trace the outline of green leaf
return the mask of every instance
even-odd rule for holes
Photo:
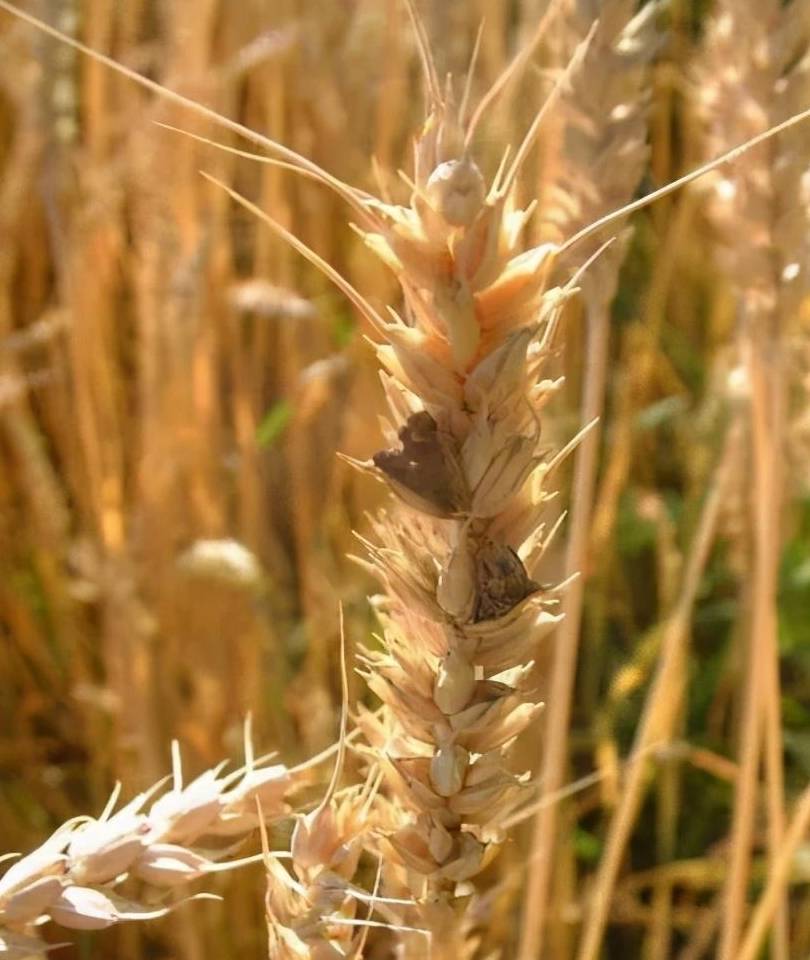
[[[592,833],[580,827],[575,827],[573,837],[574,846],[577,855],[580,860],[590,863],[595,863],[599,861],[602,853],[602,843],[600,839]]]
[[[280,400],[270,408],[256,430],[256,443],[263,448],[267,448],[273,445],[281,436],[292,416],[293,411],[290,403],[286,400]]]

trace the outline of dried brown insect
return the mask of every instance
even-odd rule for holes
[[[386,477],[396,493],[411,506],[438,517],[447,518],[463,513],[469,508],[469,494],[460,462],[456,443],[451,436],[440,429],[432,416],[424,410],[410,416],[398,435],[403,447],[399,450],[387,450],[376,453],[372,458],[375,465]]]
[[[541,589],[540,585],[529,577],[520,557],[511,547],[491,541],[486,541],[479,549],[475,557],[477,592],[477,598],[474,615],[474,622],[498,618],[507,613],[527,597]]]

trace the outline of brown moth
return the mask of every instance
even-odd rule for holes
[[[529,596],[540,589],[540,585],[530,578],[519,556],[511,547],[488,540],[479,548],[475,558],[477,587],[477,599],[473,618],[474,622],[494,619],[507,613]]]
[[[456,444],[452,437],[440,429],[431,414],[423,410],[411,415],[398,434],[403,448],[377,452],[372,458],[374,464],[385,476],[394,491],[408,504],[439,518],[447,518],[468,512],[470,499],[459,458]]]

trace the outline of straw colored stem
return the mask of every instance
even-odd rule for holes
[[[566,767],[571,704],[578,652],[585,578],[581,576],[573,581],[567,591],[563,605],[564,618],[559,628],[548,698],[545,753],[542,765],[541,780],[544,790],[553,793],[563,785]],[[558,807],[554,803],[539,809],[533,830],[519,958],[529,960],[542,954],[543,933],[550,896],[550,880],[553,867]],[[598,426],[588,432],[577,451],[571,505],[571,528],[566,549],[565,567],[566,577],[584,569],[590,531],[601,432]],[[600,417],[603,411],[609,324],[609,311],[604,303],[587,310],[588,334],[587,362],[584,376],[581,422],[583,426]]]
[[[810,788],[807,788],[799,798],[793,817],[784,836],[783,841],[772,863],[765,888],[755,908],[735,960],[754,960],[760,953],[770,925],[774,922],[782,901],[797,851],[807,835],[810,824]]]
[[[783,419],[784,404],[783,395],[784,374],[778,342],[772,340],[765,345],[753,344],[749,354],[749,376],[752,387],[752,438],[754,470],[753,494],[755,537],[754,563],[755,569],[754,613],[751,622],[756,625],[755,636],[762,649],[765,684],[764,718],[765,782],[765,798],[768,820],[768,842],[769,858],[772,864],[782,846],[785,828],[783,753],[781,725],[781,695],[779,669],[777,592],[780,555],[780,539],[782,496],[782,455],[784,434]],[[789,960],[787,904],[784,899],[775,912],[773,935],[774,960]]]
[[[671,738],[675,721],[681,708],[689,622],[702,574],[709,557],[728,480],[735,462],[739,443],[739,423],[730,427],[720,461],[711,480],[685,570],[680,595],[665,628],[658,670],[647,697],[635,741],[634,752],[639,753],[658,740],[666,741]],[[608,916],[612,895],[625,847],[643,797],[648,775],[648,764],[639,763],[632,766],[622,791],[618,807],[610,821],[605,849],[596,878],[578,955],[578,960],[597,960]]]
[[[772,708],[780,703],[776,637],[776,578],[778,570],[778,536],[780,504],[777,457],[780,433],[776,419],[779,404],[774,392],[775,370],[766,373],[762,361],[763,345],[747,337],[746,358],[751,388],[751,413],[753,480],[751,505],[753,513],[754,554],[748,660],[740,752],[741,758],[735,793],[735,802],[730,843],[731,853],[719,950],[721,960],[736,958],[744,921],[759,777],[759,769],[764,733],[767,779],[768,842],[771,857],[780,846],[784,829],[781,741],[778,712]],[[786,920],[784,907],[776,913],[779,921],[775,934],[774,948],[776,957],[786,958]]]

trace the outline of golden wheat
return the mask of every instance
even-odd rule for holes
[[[256,39],[257,16],[234,17],[211,0],[190,21],[180,7],[165,12],[173,90],[114,63],[123,55],[150,76],[158,60],[148,44],[131,48],[140,14],[93,3],[81,27],[72,2],[54,4],[62,36],[51,34],[30,63],[15,26],[2,35],[15,78],[0,223],[16,243],[0,259],[4,478],[2,544],[10,572],[31,568],[66,656],[62,669],[13,588],[0,596],[16,642],[10,676],[30,670],[45,691],[62,691],[96,759],[88,794],[100,798],[113,770],[129,784],[156,782],[166,722],[209,770],[184,787],[178,760],[172,789],[155,799],[149,789],[116,812],[117,792],[100,817],[71,819],[69,792],[49,798],[50,820],[66,824],[0,878],[0,952],[19,959],[41,951],[40,922],[87,930],[167,912],[156,891],[239,865],[231,849],[207,850],[205,838],[262,828],[271,957],[459,956],[516,949],[513,913],[527,868],[521,955],[597,957],[610,922],[641,928],[649,957],[706,955],[718,928],[720,956],[754,956],[769,932],[777,959],[810,943],[810,921],[788,922],[786,889],[808,819],[805,798],[787,823],[779,709],[777,580],[785,481],[779,462],[788,430],[785,343],[802,343],[806,226],[795,199],[803,190],[806,3],[769,4],[773,30],[759,39],[760,8],[720,3],[709,21],[701,64],[705,155],[736,161],[707,182],[717,250],[745,319],[727,338],[743,359],[721,392],[729,406],[718,457],[703,434],[688,500],[696,520],[688,545],[680,542],[661,496],[648,490],[638,425],[662,390],[684,390],[660,343],[666,296],[694,308],[665,253],[656,260],[648,316],[612,333],[625,375],[607,379],[610,446],[598,476],[599,432],[591,426],[578,453],[564,562],[552,556],[562,520],[552,500],[576,433],[603,414],[610,311],[630,233],[609,244],[610,227],[651,200],[629,201],[645,168],[647,103],[660,7],[608,0],[592,12],[578,3],[522,4],[513,29],[530,39],[507,66],[503,12],[475,35],[475,15],[456,4],[410,12],[428,103],[405,188],[390,175],[411,117],[407,45],[379,12],[343,23],[335,10],[310,10]],[[606,842],[588,892],[578,877],[574,841],[597,796],[565,806],[535,801],[541,790],[555,797],[579,748],[569,733],[581,622],[590,653],[604,648],[594,632],[616,590],[609,569],[624,483],[643,478],[637,515],[656,528],[658,619],[614,680],[609,705],[594,711]],[[749,649],[740,770],[710,751],[677,742],[685,719],[691,633],[720,523],[743,462],[751,469],[755,493],[735,540]],[[718,893],[706,906],[688,870],[622,871],[654,763],[659,864],[675,858],[682,758],[739,786],[725,876],[708,853],[700,862]],[[344,674],[343,727],[332,782],[314,809],[286,802],[325,755],[298,766],[247,764],[231,775],[212,765],[242,712],[264,701],[262,725],[286,751],[315,753],[331,736],[336,594],[348,602],[348,637],[359,636],[360,674],[383,709],[358,708],[352,733],[345,731],[349,684]],[[256,231],[254,220],[285,240],[349,298],[383,369],[385,447],[369,458],[368,410],[376,407],[370,362],[359,348],[334,349],[348,331],[320,284]],[[552,665],[548,734],[539,783],[516,771],[527,753],[515,741],[541,714],[538,656]],[[400,292],[335,233],[330,200],[313,215],[311,178],[347,202],[364,245],[391,270]],[[208,130],[154,131],[150,119],[185,128],[187,109],[268,151],[274,162],[248,168],[230,145],[214,155]],[[770,873],[756,906],[746,905],[760,760]],[[620,709],[653,672],[626,774],[616,759]],[[667,229],[683,275],[706,269],[687,240],[697,193],[680,202]],[[560,367],[575,370],[585,350],[579,415],[550,425],[546,405],[565,391]],[[373,480],[382,480],[394,498],[364,525],[361,576],[342,566],[350,529],[381,501]],[[379,195],[352,187],[366,165],[362,117],[373,116]],[[20,755],[34,752],[42,709],[21,695]],[[552,69],[551,90],[538,110],[514,95],[538,87],[533,57]],[[180,914],[174,936],[186,955],[200,955],[204,929]],[[583,569],[603,607],[582,620],[585,578],[564,590],[548,585]],[[426,30],[440,38],[463,83],[441,82]],[[508,830],[537,811],[536,840],[527,848],[504,845]],[[42,222],[25,218],[36,164],[44,169]],[[73,36],[113,54],[91,60],[78,84]],[[383,635],[371,635],[364,620],[366,573],[383,589],[371,602]],[[291,827],[289,850],[271,852],[264,823]],[[125,72],[172,107],[113,81],[109,67]],[[232,919],[219,946],[246,945],[246,923]],[[715,160],[653,193],[660,198],[717,167]],[[573,321],[579,292],[588,328],[586,347]],[[297,77],[299,123],[289,116],[289,77]],[[374,105],[364,74],[388,76]],[[340,445],[357,477],[323,455]],[[561,650],[545,643],[565,611]],[[493,150],[488,127],[518,151]],[[357,69],[334,83],[341,54]],[[226,194],[238,201],[251,218],[234,219]],[[98,629],[100,664],[83,639]],[[385,48],[383,67],[372,65],[369,49]],[[667,121],[652,115],[655,146]],[[228,899],[244,922],[246,897]],[[745,138],[768,142],[741,156]],[[463,62],[474,42],[480,66]]]

